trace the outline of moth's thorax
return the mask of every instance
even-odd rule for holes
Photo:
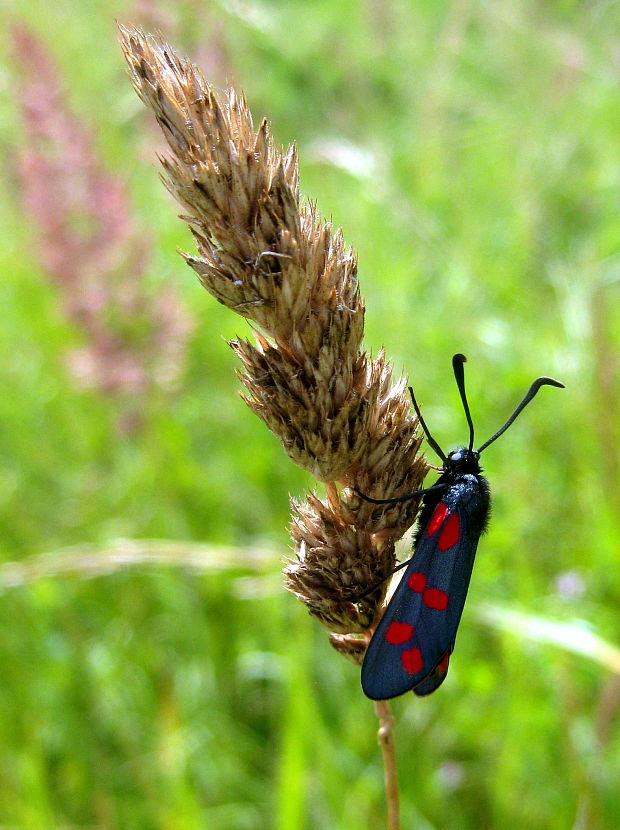
[[[446,461],[443,466],[444,473],[449,473],[455,475],[460,475],[469,473],[475,475],[479,474],[481,470],[479,461],[480,455],[478,451],[469,449],[465,447],[459,447],[448,454]]]

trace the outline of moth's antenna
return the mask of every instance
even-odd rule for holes
[[[424,420],[414,394],[413,388],[409,386],[409,390],[414,409],[425,434],[429,444],[445,464],[447,461],[447,457],[435,439],[432,437]]]
[[[452,361],[453,371],[464,409],[465,414],[469,428],[469,451],[472,451],[474,442],[474,427],[470,412],[465,390],[464,371],[463,365],[467,360],[466,356],[460,353],[453,356]]]
[[[560,388],[565,388],[564,384],[550,377],[543,376],[538,378],[534,381],[523,399],[503,426],[489,439],[478,449],[479,454],[504,433],[522,411],[535,396],[539,390],[544,385],[548,385]]]
[[[400,496],[382,499],[378,499],[368,496],[354,486],[352,488],[356,494],[369,503],[378,504],[388,504],[401,503],[417,497],[425,495],[432,492],[446,491],[446,485],[442,484],[438,485],[436,485],[416,491],[404,494]]]

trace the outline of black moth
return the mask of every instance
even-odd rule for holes
[[[452,360],[453,369],[469,428],[469,445],[458,448],[446,455],[428,430],[411,389],[413,405],[429,443],[442,460],[441,476],[432,487],[390,499],[373,499],[357,491],[366,500],[379,504],[393,503],[424,495],[411,560],[402,565],[406,570],[369,644],[362,667],[361,680],[364,693],[373,700],[389,699],[412,689],[417,696],[428,695],[437,689],[445,679],[468,589],[478,542],[487,525],[490,505],[490,490],[479,463],[481,453],[505,431],[544,384],[564,388],[563,383],[548,377],[540,377],[534,381],[523,399],[503,426],[478,449],[474,450],[474,429],[465,391],[463,365],[467,358],[457,353]]]

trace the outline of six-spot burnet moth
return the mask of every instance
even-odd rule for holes
[[[389,699],[412,689],[417,696],[428,695],[437,689],[445,679],[468,589],[478,542],[487,525],[490,506],[489,484],[482,474],[479,460],[481,452],[503,434],[543,385],[565,388],[563,384],[549,377],[540,377],[533,382],[527,393],[503,426],[478,449],[474,450],[474,428],[465,391],[463,365],[467,358],[457,353],[451,362],[469,428],[469,447],[459,447],[446,456],[427,428],[411,388],[412,402],[429,444],[442,460],[441,476],[432,487],[393,498],[375,499],[356,492],[368,501],[379,504],[401,502],[423,494],[412,559],[396,568],[407,568],[376,629],[367,650],[361,672],[363,692],[373,700]]]

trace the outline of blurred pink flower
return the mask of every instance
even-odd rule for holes
[[[61,75],[47,47],[23,24],[16,24],[11,31],[18,72],[18,100],[25,128],[23,146],[18,158],[18,171],[24,208],[32,223],[37,252],[43,269],[58,288],[64,312],[84,334],[84,344],[67,356],[70,371],[82,385],[109,393],[143,393],[154,384],[169,387],[178,379],[183,367],[186,346],[193,324],[172,285],[151,289],[146,278],[151,241],[132,216],[126,189],[121,180],[105,169],[98,156],[91,130],[71,112],[66,100]]]

